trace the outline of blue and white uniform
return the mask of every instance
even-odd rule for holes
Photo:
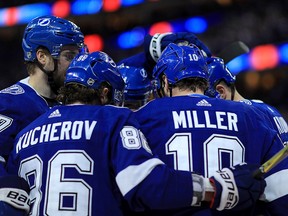
[[[127,108],[121,108],[109,106],[73,105],[55,107],[40,117],[19,133],[16,140],[14,148],[8,162],[8,171],[19,175],[28,181],[31,188],[30,196],[32,204],[32,215],[99,215],[112,216],[121,215],[126,202],[134,211],[140,211],[147,207],[152,208],[176,208],[191,205],[193,193],[192,176],[190,172],[176,172],[165,165],[160,159],[153,157],[145,142],[145,138],[139,130],[139,125],[133,117],[134,113]]]
[[[194,95],[160,98],[150,102],[135,112],[138,120],[141,126],[141,130],[145,135],[153,153],[159,156],[159,158],[169,166],[177,170],[187,170],[195,172],[208,177],[212,175],[217,170],[244,162],[260,165],[265,162],[276,153],[284,147],[276,131],[264,123],[261,113],[243,103],[222,100],[201,95],[193,94]],[[274,168],[266,174],[267,187],[265,191],[265,196],[266,208],[274,215],[285,215],[287,211],[288,189],[287,181],[288,171],[288,160],[284,160]],[[223,211],[219,212],[212,210],[206,210],[195,215],[231,215],[231,213]],[[192,213],[199,211],[198,207],[190,209]],[[239,215],[244,212],[233,212],[233,215]],[[275,213],[281,210],[281,214]],[[177,214],[181,215],[177,210]]]
[[[39,116],[48,110],[49,110],[49,106],[44,98],[37,93],[28,83],[29,78],[25,78],[14,85],[0,91],[0,149],[0,155],[3,159],[7,160],[9,154],[13,147],[14,140],[17,134],[26,126],[34,120]]]

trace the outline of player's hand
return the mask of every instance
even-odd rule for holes
[[[263,194],[266,184],[265,180],[262,178],[257,179],[253,178],[252,174],[258,167],[252,165],[242,164],[236,166],[232,168],[225,168],[218,172],[212,177],[210,179],[215,186],[215,191],[214,198],[211,203],[210,207],[216,209],[220,211],[226,209],[240,210],[248,208],[252,206],[259,198],[261,194]]]
[[[30,189],[28,184],[23,178],[16,176],[3,176],[1,177],[0,178],[0,216],[4,216],[10,215],[21,216],[28,215],[28,214],[30,210],[30,202],[29,197]]]
[[[203,53],[205,57],[206,56],[210,57],[211,53],[207,46],[200,40],[199,40],[195,34],[188,32],[181,32],[173,33],[170,32],[166,33],[157,33],[152,36],[148,35],[145,39],[145,49],[146,57],[150,57],[147,59],[153,59],[156,63],[163,51],[170,43],[174,43],[180,45],[188,45],[192,44],[196,45]]]

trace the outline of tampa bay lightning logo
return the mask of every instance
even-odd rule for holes
[[[252,102],[250,100],[245,99],[238,101],[244,103],[248,105],[252,105]]]
[[[9,87],[0,91],[0,93],[5,93],[14,95],[23,94],[25,92],[23,88],[19,85],[13,85]]]
[[[38,25],[41,26],[48,26],[50,23],[50,18],[42,18],[38,20]]]
[[[147,73],[145,69],[141,69],[140,72],[141,76],[144,78],[148,77],[147,76]]]

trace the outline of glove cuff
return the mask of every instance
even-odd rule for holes
[[[214,188],[210,182],[208,178],[204,178],[203,176],[192,173],[193,185],[193,195],[192,206],[198,205],[201,201],[205,201],[206,193],[214,193]]]
[[[28,193],[24,190],[15,188],[1,188],[0,191],[0,201],[2,201],[12,206],[17,209],[23,210],[28,213],[30,209],[30,202]]]
[[[162,53],[161,46],[161,41],[166,35],[173,34],[170,32],[166,33],[158,33],[154,34],[150,42],[149,49],[149,51],[150,55],[155,62],[157,62]]]
[[[217,207],[216,210],[221,211],[225,209],[231,209],[236,206],[239,200],[239,195],[237,186],[234,177],[233,173],[230,169],[226,168],[225,168],[220,171],[217,171],[214,176],[209,179],[213,182],[214,182],[215,188],[216,189],[215,193],[214,198],[211,203],[211,207],[213,208]],[[218,207],[214,205],[218,204],[219,203]]]

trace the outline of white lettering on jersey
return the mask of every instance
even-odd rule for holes
[[[93,122],[87,120],[83,121],[77,121],[71,122],[73,121],[56,122],[56,123],[39,126],[27,132],[20,137],[17,143],[16,148],[16,154],[22,149],[26,148],[30,145],[34,145],[40,143],[57,141],[62,140],[75,140],[84,139],[89,140],[96,125],[97,121],[91,121]]]
[[[275,123],[277,127],[280,134],[287,133],[288,133],[288,127],[286,122],[284,118],[282,117],[273,117]]]
[[[218,129],[234,131],[238,131],[238,117],[236,113],[227,112],[221,111],[210,112],[206,110],[202,111],[191,110],[182,111],[172,111],[172,114],[174,123],[174,127],[175,129],[184,128],[214,128]],[[204,118],[199,118],[199,116],[201,116]],[[211,116],[214,115],[213,117]],[[215,119],[214,121],[212,120]]]

